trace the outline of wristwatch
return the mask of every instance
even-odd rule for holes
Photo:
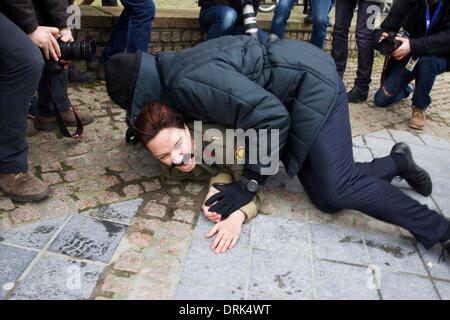
[[[260,187],[259,183],[255,180],[246,178],[247,177],[241,176],[241,180],[240,180],[244,185],[248,191],[255,193],[260,189]]]

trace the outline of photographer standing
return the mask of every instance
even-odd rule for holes
[[[388,16],[382,24],[380,29],[373,32],[377,50],[383,49],[389,42],[394,44],[394,52],[384,52],[388,55],[381,81],[381,87],[375,95],[375,105],[379,107],[386,107],[408,97],[413,91],[412,104],[412,116],[409,123],[409,127],[420,130],[425,126],[425,111],[431,103],[430,93],[437,75],[450,70],[450,5],[448,0],[396,0]],[[406,32],[404,36],[395,36],[401,28]],[[410,83],[415,79],[415,87]]]
[[[333,30],[332,50],[331,54],[336,63],[338,74],[343,78],[346,69],[348,57],[349,35],[349,31],[354,14],[355,8],[358,7],[356,31],[356,38],[358,53],[358,64],[356,77],[353,88],[348,93],[348,98],[350,103],[360,103],[367,100],[371,80],[374,57],[374,51],[372,37],[372,32],[373,28],[369,29],[368,23],[370,18],[373,13],[372,8],[379,6],[379,2],[384,2],[381,0],[341,0],[336,2],[336,18]]]
[[[34,93],[39,85],[39,95],[35,123],[36,129],[45,130],[56,128],[57,123],[52,103],[51,94],[61,110],[61,114],[67,125],[76,125],[74,114],[69,108],[69,103],[67,97],[67,71],[53,72],[53,66],[59,62],[61,53],[58,41],[73,41],[72,35],[66,24],[66,11],[68,4],[67,0],[45,0],[39,1],[23,0],[1,1],[0,6],[0,28],[5,36],[0,37],[0,188],[14,200],[24,202],[41,200],[49,195],[50,191],[48,186],[28,171],[28,147],[26,139],[27,127],[27,115],[28,107]],[[85,125],[93,121],[93,117],[87,113],[79,112],[79,116]]]

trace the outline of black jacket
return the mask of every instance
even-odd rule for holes
[[[218,123],[228,128],[253,129],[279,129],[279,146],[268,145],[267,150],[279,151],[288,173],[291,178],[300,171],[310,148],[324,122],[328,117],[336,100],[338,91],[338,77],[333,59],[321,50],[306,42],[291,40],[274,41],[266,47],[245,34],[240,36],[226,36],[210,40],[180,52],[160,52],[156,58],[146,53],[141,54],[141,58],[128,59],[132,54],[120,54],[113,56],[107,66],[107,77],[106,82],[109,95],[113,100],[131,113],[142,107],[144,100],[166,101],[184,115],[187,121],[200,120],[209,123]],[[260,163],[244,165],[246,169],[258,173],[263,173],[261,169],[268,167]],[[136,74],[125,81],[124,74]]]
[[[428,36],[425,36],[426,32],[426,6],[424,0],[396,0],[388,16],[381,25],[381,30],[375,31],[375,39],[379,38],[383,31],[392,31],[397,32],[402,28],[406,30],[410,35],[410,42],[412,54],[416,56],[431,55],[447,57],[448,65],[448,69],[450,72],[450,0],[444,0],[442,9]],[[431,18],[437,7],[437,2],[431,6]]]
[[[44,21],[45,25],[54,27],[61,28],[66,26],[68,1],[66,0],[0,0],[0,11],[4,14],[27,34],[34,32],[39,25],[38,21]]]
[[[236,25],[241,25],[243,24],[243,20],[241,0],[199,0],[198,4],[202,9],[206,9],[212,6],[217,5],[223,5],[231,7],[237,11],[238,17],[236,23]],[[255,0],[254,3],[254,7],[256,15],[260,4],[260,0]]]

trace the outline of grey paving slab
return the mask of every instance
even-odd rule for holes
[[[210,286],[212,285],[229,290],[239,290],[239,288],[244,288],[246,281],[246,276],[249,266],[249,248],[245,246],[236,247],[224,254],[217,254],[210,249],[210,241],[206,240],[194,239],[191,243],[188,255],[185,261],[183,270],[180,281],[190,283],[201,286]]]
[[[447,194],[445,194],[433,193],[431,196],[434,200],[441,211],[441,213],[449,219],[450,219],[450,196]]]
[[[448,140],[438,137],[425,134],[421,134],[420,137],[425,143],[427,145],[431,147],[439,149],[450,150],[450,143]]]
[[[59,300],[88,299],[92,292],[104,267],[88,263],[84,263],[76,262],[61,256],[44,256],[37,263],[15,291],[11,298],[14,300]]]
[[[443,161],[441,162],[449,164],[450,155],[450,151],[448,150],[443,150],[433,149],[436,151],[434,152],[438,160]]]
[[[381,233],[365,233],[366,246],[367,246],[373,264],[379,266],[382,270],[402,272],[407,272],[427,276],[427,271],[411,241],[392,235]]]
[[[435,150],[435,149],[426,145],[410,144],[408,144],[411,150],[413,156],[415,160],[421,159],[428,160],[432,160],[436,163],[436,155],[434,154]]]
[[[390,141],[390,143],[394,143],[394,141],[391,135],[388,131],[387,129],[377,131],[368,133],[363,136],[366,137],[371,137],[380,139],[384,139]]]
[[[245,299],[245,293],[244,289],[240,287],[236,288],[220,288],[214,285],[213,283],[207,286],[199,285],[197,283],[184,280],[178,284],[174,297],[175,300],[241,300]]]
[[[441,248],[442,248],[439,244],[435,245],[431,250],[427,250],[420,244],[417,246],[424,262],[433,278],[443,279],[450,280],[450,262],[448,258],[446,261],[441,261],[439,264],[439,258],[441,254]]]
[[[308,225],[306,222],[298,221],[291,219],[281,218],[273,216],[260,215],[252,221],[252,229],[250,245],[255,248],[278,252],[286,252],[297,255],[309,256],[310,252],[310,246],[308,232]]]
[[[379,298],[377,288],[368,284],[372,284],[371,279],[371,274],[368,268],[354,266],[338,263],[316,260],[315,261],[315,271],[317,298],[323,300],[378,300]]]
[[[396,142],[405,142],[409,144],[425,145],[424,144],[424,142],[416,135],[408,131],[399,130],[395,130],[389,129],[389,131],[393,137]]]
[[[200,212],[199,218],[195,229],[193,237],[196,239],[200,239],[202,240],[206,239],[205,237],[208,233],[213,227],[214,223],[210,221],[204,216],[202,212]],[[242,229],[239,241],[236,245],[236,247],[244,246],[249,244],[250,240],[250,229],[253,222],[257,219],[259,219],[259,215],[257,218],[249,222],[242,225]],[[211,239],[206,241],[212,241]]]
[[[411,189],[402,189],[401,191],[403,192],[412,198],[416,200],[420,203],[426,205],[431,209],[433,210],[437,210],[436,204],[435,203],[431,197],[425,197],[419,194]]]
[[[8,229],[4,231],[0,232],[0,242],[5,242],[10,243],[16,245],[38,249],[42,249],[49,242],[52,237],[57,231],[62,224],[70,217],[67,216],[64,216],[56,218],[42,221],[14,228]]]
[[[385,272],[381,272],[380,283],[380,291],[384,300],[431,300],[440,299],[430,279],[409,274]]]
[[[323,225],[319,224],[311,224],[312,238],[315,256],[320,259],[345,262],[354,264],[365,265],[369,264],[369,259],[363,243],[363,236],[362,232],[356,229],[343,228],[335,225],[331,225],[327,224]]]
[[[313,294],[312,275],[310,261],[308,257],[289,255],[289,253],[280,253],[255,249],[253,251],[251,271],[250,285],[249,289],[260,296],[290,299],[313,299]]]
[[[389,154],[392,147],[395,143],[385,139],[381,139],[368,136],[365,136],[364,138],[368,147],[372,152],[377,151],[377,154],[381,153],[383,155],[387,155]]]
[[[373,159],[373,157],[369,149],[367,148],[359,148],[355,147],[354,149],[353,147],[353,154],[355,162],[371,162]]]
[[[450,300],[450,282],[438,281],[434,281],[439,293],[440,293],[441,299],[446,300]]]
[[[129,225],[136,214],[139,208],[143,201],[144,200],[139,198],[137,199],[131,200],[118,203],[90,210],[83,213],[96,218],[108,220],[125,224]]]
[[[445,177],[436,175],[434,178],[432,174],[433,189],[433,193],[447,195],[448,198],[450,198],[450,178]]]
[[[353,138],[352,141],[353,146],[357,148],[365,148],[367,147],[362,137],[363,136],[357,136]]]
[[[49,251],[57,252],[74,257],[108,263],[112,257],[116,248],[120,241],[126,230],[126,226],[108,221],[103,221],[82,215],[73,216],[50,246]]]
[[[37,254],[37,252],[8,246],[0,244],[0,299],[3,299],[16,282],[26,269]]]

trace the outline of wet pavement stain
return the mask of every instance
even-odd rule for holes
[[[45,226],[41,226],[37,228],[36,228],[33,233],[36,234],[49,234],[55,230],[55,227],[53,226],[49,227]]]

